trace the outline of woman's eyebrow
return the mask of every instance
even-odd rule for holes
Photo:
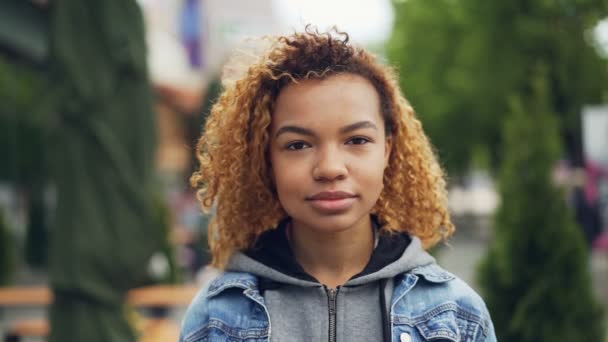
[[[284,126],[277,130],[277,131],[275,135],[275,139],[280,135],[284,133],[290,132],[308,136],[315,136],[314,132],[311,130],[298,126]]]
[[[369,121],[361,121],[341,128],[340,131],[341,134],[348,133],[359,129],[366,128],[371,128],[377,130],[379,129],[377,127],[373,122]]]
[[[309,136],[314,137],[315,133],[311,130],[303,127],[298,126],[288,125],[289,126],[284,126],[277,130],[275,134],[275,139],[282,134],[289,132]],[[360,129],[365,128],[369,128],[377,130],[377,126],[371,121],[361,121],[343,127],[338,131],[342,134],[348,133]]]

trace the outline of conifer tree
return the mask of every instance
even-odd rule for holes
[[[512,97],[510,101],[511,112],[506,121],[503,133],[504,143],[500,182],[501,205],[495,217],[495,239],[480,267],[479,278],[483,296],[491,313],[499,340],[524,342],[563,341],[604,341],[603,319],[600,305],[593,298],[587,253],[581,229],[577,226],[561,192],[552,184],[551,171],[560,153],[559,136],[556,117],[551,109],[545,71],[539,68],[539,72],[532,74],[529,91]]]

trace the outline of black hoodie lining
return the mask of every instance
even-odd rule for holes
[[[382,326],[383,342],[391,342],[391,324],[388,318],[389,314],[387,309],[387,305],[385,293],[385,290],[388,279],[385,278],[380,280],[379,287],[380,306],[382,322]]]
[[[279,272],[297,279],[321,283],[315,278],[306,272],[296,260],[287,238],[286,228],[290,220],[289,217],[280,223],[277,228],[266,232],[262,234],[253,248],[245,252],[247,256]],[[374,273],[399,259],[412,240],[407,234],[403,233],[392,234],[379,230],[378,244],[373,251],[368,263],[361,272],[353,276],[350,280]],[[377,217],[371,216],[378,228]]]

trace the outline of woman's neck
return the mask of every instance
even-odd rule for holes
[[[330,288],[334,288],[345,283],[353,276],[361,272],[367,264],[373,251],[374,243],[374,237],[370,215],[364,217],[349,228],[338,232],[325,232],[304,225],[295,221],[291,222],[290,240],[295,257],[305,271]]]

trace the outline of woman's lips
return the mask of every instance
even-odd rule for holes
[[[311,205],[316,209],[323,212],[330,213],[342,212],[348,209],[353,205],[355,201],[354,196],[349,198],[345,198],[332,200],[311,200]]]
[[[328,213],[328,214],[341,212],[346,210],[350,208],[354,203],[356,199],[356,195],[346,192],[336,191],[338,192],[322,192],[314,195],[306,199],[311,203],[312,207],[324,213]]]

